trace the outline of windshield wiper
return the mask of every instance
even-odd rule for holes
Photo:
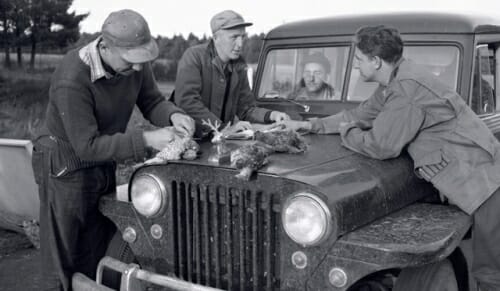
[[[263,97],[266,98],[270,98],[277,99],[283,101],[289,102],[303,108],[304,112],[306,112],[306,113],[310,111],[310,106],[305,104],[303,104],[294,100],[288,99],[281,97],[280,96],[278,92],[274,91],[269,91],[265,93]]]
[[[310,111],[310,106],[293,100],[283,98],[279,98],[281,99],[288,102],[292,103],[299,106],[303,108],[304,112],[306,112],[306,113]]]

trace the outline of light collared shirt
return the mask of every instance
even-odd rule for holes
[[[102,39],[102,36],[99,36],[98,38],[83,47],[79,51],[79,57],[84,63],[90,67],[90,76],[92,83],[99,79],[104,77],[108,79],[112,78],[113,75],[106,71],[102,63],[101,57],[100,57],[98,45]]]

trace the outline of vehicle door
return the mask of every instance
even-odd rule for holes
[[[472,80],[472,84],[468,100],[473,111],[478,114],[493,132],[497,138],[500,138],[500,94],[498,89],[500,86],[500,78],[499,74],[500,68],[500,35],[478,35],[475,50]]]

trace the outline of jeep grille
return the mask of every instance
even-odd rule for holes
[[[252,191],[249,185],[242,183],[237,187],[217,185],[207,185],[195,184],[178,181],[172,181],[172,207],[174,223],[174,242],[176,257],[174,261],[176,275],[185,280],[196,283],[228,290],[271,290],[279,288],[279,236],[280,210],[279,205],[273,205],[273,199],[272,194],[261,191]]]

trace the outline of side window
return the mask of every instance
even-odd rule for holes
[[[267,55],[258,93],[259,98],[282,98],[294,100],[319,101],[340,100],[347,66],[349,47],[320,47],[285,49],[278,49],[270,51]]]
[[[500,111],[499,96],[497,96],[498,92],[497,87],[498,89],[498,67],[500,55],[500,50],[498,45],[489,44],[481,44],[476,47],[476,57],[474,70],[473,83],[471,95],[471,107],[476,114],[485,114],[492,113],[496,111]]]

